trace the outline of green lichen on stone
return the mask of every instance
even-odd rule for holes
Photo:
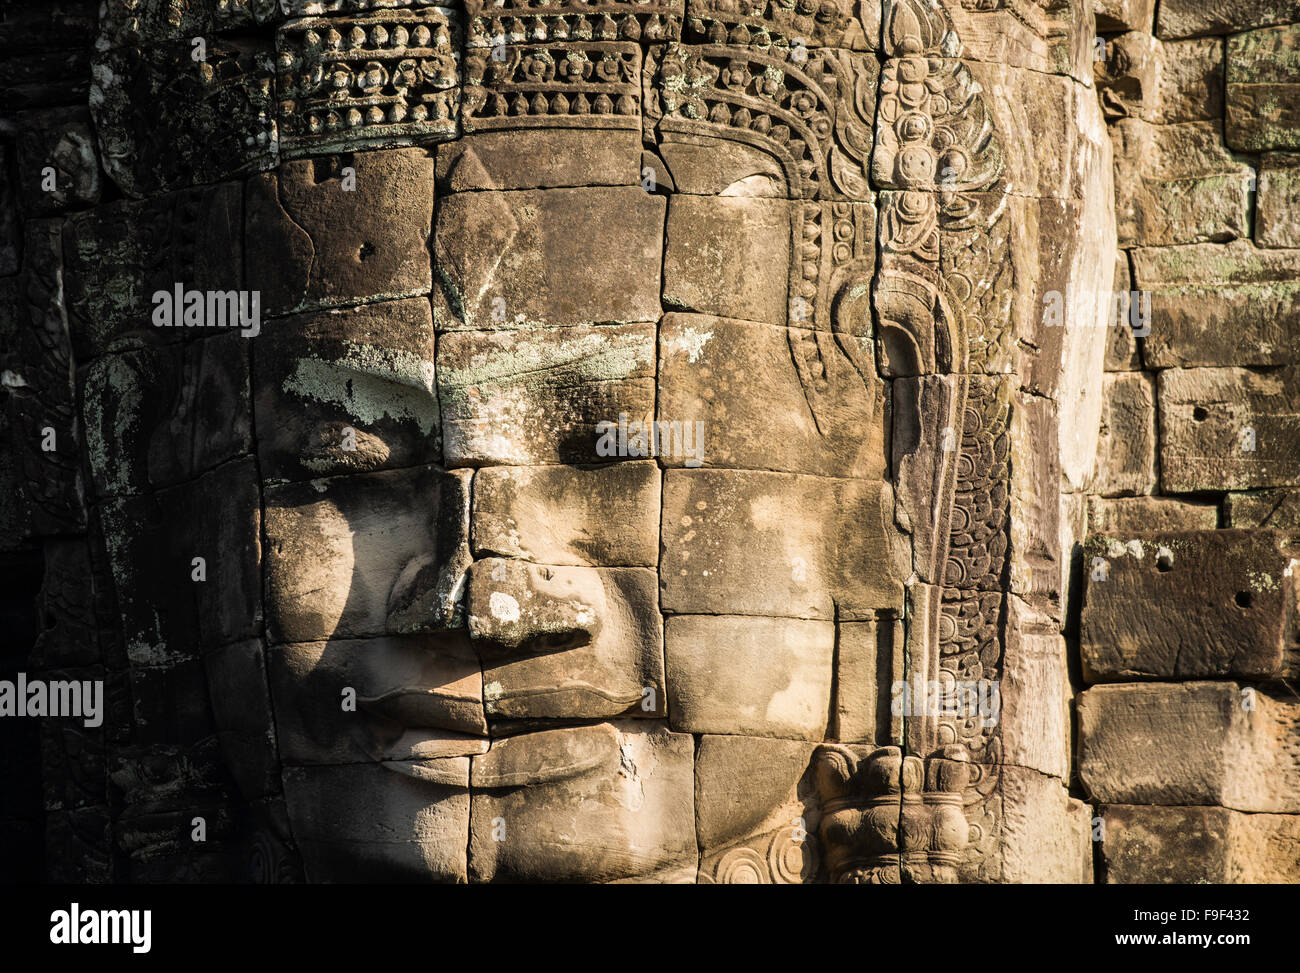
[[[487,349],[474,353],[463,367],[443,366],[438,384],[447,405],[464,405],[469,401],[468,388],[488,385],[522,385],[527,388],[538,388],[555,383],[562,373],[566,384],[589,384],[627,380],[639,370],[653,367],[654,339],[650,334],[633,336],[615,332],[608,334],[597,332],[559,341],[523,342],[516,336],[507,335],[505,340],[493,341]]]
[[[385,417],[398,421],[414,421],[423,435],[430,435],[440,424],[438,404],[434,389],[434,364],[407,351],[348,342],[343,356],[333,362],[307,356],[298,360],[291,375],[283,383],[284,391],[315,401],[337,406],[362,423],[370,425]]]

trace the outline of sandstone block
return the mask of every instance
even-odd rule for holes
[[[665,474],[661,572],[662,606],[666,612],[771,615],[805,618],[867,618],[877,610],[900,607],[907,552],[892,535],[892,491],[880,481],[838,479],[756,471],[670,470]]]
[[[551,881],[596,882],[643,878],[695,868],[697,857],[693,802],[693,740],[688,736],[636,721],[546,731],[496,740],[487,754],[473,758],[471,823],[469,847],[470,873],[473,881]]]
[[[1239,884],[1300,883],[1300,816],[1272,814],[1246,814],[1220,807],[1154,807],[1112,805],[1101,810],[1105,840],[1098,845],[1107,884]]]
[[[486,467],[475,473],[472,543],[476,557],[491,554],[553,565],[631,566],[658,567],[659,512],[661,505],[661,475],[657,463],[631,461],[594,467]]]
[[[338,477],[269,487],[265,491],[268,550],[266,594],[269,638],[276,643],[441,631],[459,625],[462,578],[470,562],[468,542],[469,475],[426,467]]]
[[[1062,780],[1010,765],[1001,767],[1003,799],[1003,823],[998,857],[1001,865],[998,882],[1018,884],[1093,884],[1091,828],[1091,808],[1076,799],[1069,798]]]
[[[424,149],[396,149],[337,157],[283,162],[275,172],[254,176],[247,184],[246,242],[249,286],[260,291],[263,314],[271,316],[324,307],[337,307],[372,298],[392,299],[428,293],[431,283],[428,247],[434,199],[434,164]]]
[[[1082,615],[1080,640],[1086,676],[1092,681],[1140,678],[1202,678],[1231,676],[1264,680],[1282,675],[1290,668],[1285,652],[1295,609],[1292,579],[1297,550],[1285,534],[1273,531],[1210,530],[1091,537],[1084,547],[1084,568],[1089,574]]]
[[[1250,491],[1242,493],[1229,493],[1225,499],[1224,508],[1226,526],[1236,528],[1272,528],[1288,531],[1300,531],[1300,489],[1282,489]]]
[[[134,665],[168,666],[197,655],[200,649],[211,649],[256,636],[261,625],[260,508],[255,465],[250,457],[226,464],[185,484],[142,496],[106,501],[102,506],[103,528],[128,655]]]
[[[229,183],[168,194],[141,202],[116,201],[70,217],[63,232],[65,299],[74,352],[82,362],[123,342],[138,345],[145,341],[170,341],[209,332],[205,329],[153,328],[151,296],[159,290],[171,292],[177,283],[198,291],[226,291],[244,288],[243,205],[241,184]]]
[[[821,620],[710,615],[669,616],[665,626],[665,659],[671,725],[680,732],[733,734],[819,741],[825,738],[830,706],[835,632],[833,623]]]
[[[1154,23],[1156,5],[1155,0],[1094,0],[1093,6],[1098,32],[1129,31],[1151,31]]]
[[[1282,368],[1265,370],[1226,368],[1171,369],[1159,372],[1160,460],[1162,490],[1170,493],[1203,490],[1239,490],[1300,484],[1300,475],[1293,458],[1300,453],[1300,369],[1293,365]]]
[[[639,568],[552,567],[490,557],[476,562],[471,570],[466,597],[469,631],[483,663],[484,706],[489,718],[501,720],[663,716],[665,709],[662,621],[656,610],[655,572]]]
[[[820,818],[810,766],[816,743],[739,736],[703,735],[696,756],[695,799],[697,836],[702,850],[699,881],[722,884],[779,884],[817,881],[820,862],[817,829]]]
[[[448,193],[476,190],[525,190],[591,186],[639,186],[642,181],[641,164],[642,146],[639,134],[635,129],[513,129],[508,131],[475,133],[438,146],[435,157],[439,192]]]
[[[793,332],[783,327],[711,316],[671,313],[666,315],[659,330],[657,417],[661,422],[702,423],[703,442],[697,445],[699,458],[680,453],[662,456],[665,466],[700,465],[735,469],[756,468],[831,476],[883,478],[888,424],[884,384],[876,376],[870,339]]]
[[[454,332],[440,337],[436,372],[443,418],[444,453],[449,466],[601,463],[621,455],[634,457],[646,455],[619,449],[616,432],[623,415],[629,423],[647,423],[652,417],[654,399],[655,325],[640,324],[516,331]]]
[[[1120,498],[1088,497],[1087,528],[1089,534],[1103,534],[1122,535],[1144,531],[1167,531],[1212,530],[1218,526],[1218,508],[1216,504],[1198,503],[1163,497],[1140,496]],[[1244,526],[1229,523],[1227,526]]]
[[[1142,360],[1139,344],[1141,340],[1135,333],[1141,326],[1142,299],[1138,297],[1138,328],[1134,328],[1132,318],[1134,314],[1132,300],[1133,283],[1128,251],[1120,251],[1116,259],[1113,289],[1116,294],[1125,294],[1126,299],[1116,299],[1114,315],[1108,330],[1104,367],[1109,372],[1141,370]]]
[[[1232,365],[1286,365],[1300,360],[1300,250],[1279,251],[1257,248],[1244,239],[1222,246],[1208,244],[1133,250],[1136,289],[1150,293],[1150,333],[1145,340],[1144,353],[1146,365],[1157,368]]]
[[[1300,23],[1236,33],[1228,38],[1226,66],[1227,97],[1226,141],[1232,148],[1249,152],[1300,149],[1300,110],[1297,106],[1300,84]]]
[[[275,718],[272,714],[263,646],[260,639],[237,642],[208,653],[204,657],[206,685],[199,691],[211,701],[212,716],[223,761],[234,777],[242,795],[249,800],[270,796],[281,791],[280,769]]]
[[[323,766],[286,767],[283,774],[285,798],[292,830],[309,882],[390,881],[464,883],[466,879],[466,848],[470,824],[469,757]]]
[[[1101,428],[1093,490],[1103,496],[1150,493],[1155,489],[1157,477],[1156,460],[1156,384],[1153,377],[1143,372],[1108,373],[1104,378]]]
[[[1295,0],[1163,0],[1158,11],[1157,33],[1160,38],[1190,37],[1207,34],[1227,34],[1248,29],[1300,20],[1300,3]]]
[[[238,333],[226,333],[204,340],[108,354],[92,362],[81,375],[82,414],[93,488],[99,496],[120,496],[176,484],[252,450],[247,343]]]
[[[1290,695],[1272,695],[1231,681],[1095,686],[1079,697],[1079,766],[1082,783],[1095,802],[1109,804],[1212,805],[1250,812],[1293,813],[1300,809],[1300,706]]]
[[[667,223],[664,233],[663,296],[664,307],[786,326],[790,319],[789,296],[794,226],[792,207],[799,204],[783,200],[740,196],[704,197],[677,194],[669,201]]]
[[[206,37],[205,59],[196,64],[189,38],[178,42],[140,43],[95,54],[89,100],[105,171],[127,196],[138,198],[170,190],[214,182],[272,166],[275,160],[275,93],[270,38],[233,38],[211,35]]]
[[[1218,123],[1202,121],[1156,126],[1137,118],[1124,118],[1111,128],[1115,149],[1116,213],[1120,246],[1167,246],[1208,241],[1222,242],[1248,236],[1250,194],[1255,172],[1247,163],[1238,161],[1223,147]]]
[[[479,660],[464,633],[350,640],[341,639],[274,646],[268,650],[267,660],[281,757],[289,765],[318,765],[449,758],[485,752],[487,728],[482,699],[482,676]],[[355,694],[355,707],[343,707],[347,690]]]
[[[434,378],[434,332],[427,300],[410,299],[294,316],[269,323],[258,342],[253,381],[257,391],[258,446],[263,476],[269,480],[292,480],[423,465],[441,460],[441,421]]]
[[[1255,241],[1260,247],[1300,248],[1300,153],[1268,153],[1261,160],[1257,200]]]
[[[554,328],[658,320],[665,200],[636,186],[452,194],[439,202],[434,247],[435,270],[442,285],[435,297],[434,312],[437,329],[505,330],[526,327]]]

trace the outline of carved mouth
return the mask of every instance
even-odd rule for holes
[[[508,789],[540,785],[601,773],[611,774],[617,772],[620,757],[617,732],[609,723],[541,729],[491,741],[479,738],[463,737],[458,741],[447,734],[404,734],[402,740],[418,748],[462,745],[466,752],[423,755],[417,752],[399,753],[397,748],[380,762],[385,769],[420,781],[461,790],[467,789],[471,782],[475,789]],[[470,766],[455,757],[471,757]]]
[[[479,696],[451,693],[437,689],[402,686],[374,696],[357,696],[358,707],[368,714],[410,730],[440,730],[477,737],[487,737],[488,731],[482,700]]]

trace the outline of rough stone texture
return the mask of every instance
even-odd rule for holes
[[[454,193],[439,202],[434,252],[441,288],[434,305],[438,330],[459,329],[492,330],[568,327],[658,320],[659,312],[664,200],[637,187],[565,189],[505,193],[489,192]],[[604,267],[619,266],[619,274],[611,279]]]
[[[820,810],[810,767],[815,743],[711,734],[701,736],[695,762],[695,798],[696,830],[701,850],[700,881],[721,884],[785,884],[817,881],[821,862],[817,833]]]
[[[1216,805],[1241,811],[1293,813],[1300,809],[1300,706],[1290,695],[1274,694],[1233,682],[1192,682],[1171,684],[1093,686],[1079,697],[1079,774],[1091,799],[1104,804]]]
[[[1103,404],[1097,469],[1091,490],[1102,496],[1152,493],[1157,483],[1156,382],[1151,376],[1143,372],[1106,374],[1103,389]]]
[[[313,882],[383,881],[466,882],[466,842],[470,824],[469,757],[452,758],[317,766],[286,767],[283,776],[285,797],[297,847],[301,850],[307,879]]]
[[[1116,212],[1120,246],[1166,246],[1207,241],[1223,242],[1248,236],[1251,192],[1255,177],[1254,169],[1244,161],[1238,161],[1222,144],[1218,123],[1200,121],[1157,126],[1138,118],[1123,118],[1112,127],[1115,149]]]
[[[258,389],[256,408],[259,459],[263,476],[270,480],[293,480],[423,465],[441,460],[441,420],[434,378],[435,341],[429,305],[424,299],[410,299],[289,317],[267,325],[267,335],[259,337],[252,385]]]
[[[447,5],[391,0],[107,0],[43,0],[0,16],[0,322],[0,433],[15,446],[1,466],[3,576],[45,578],[36,613],[17,583],[3,607],[41,628],[4,658],[38,671],[104,678],[108,719],[95,731],[30,722],[0,794],[0,869],[43,848],[47,878],[140,881],[342,881],[1033,882],[1090,878],[1089,807],[1071,798],[1070,698],[1079,634],[1087,529],[1192,528],[1215,534],[1195,581],[1115,610],[1127,624],[1180,611],[1138,650],[1191,666],[1230,676],[1279,638],[1286,672],[1295,634],[1237,619],[1233,567],[1266,542],[1259,525],[1293,526],[1296,251],[1289,180],[1295,21],[1287,3],[1190,3],[1146,0],[907,0],[807,3],[670,0]],[[1197,777],[1223,806],[1293,807],[1259,781],[1295,779],[1288,699],[1278,692],[1226,736],[1212,706],[1160,717],[1161,741],[1140,721],[1084,719],[1084,745],[1132,802],[1191,800],[1177,774],[1143,769],[1166,751],[1232,771]],[[152,294],[177,287],[259,295],[257,337],[152,327]],[[997,716],[895,712],[902,679],[997,688]],[[1257,875],[1294,851],[1258,838]],[[210,821],[209,844],[183,837],[195,812]],[[1149,336],[1130,327],[1129,308],[1155,310]],[[45,159],[56,168],[54,192],[38,185]]]
[[[689,736],[635,722],[553,730],[495,741],[488,753],[472,759],[469,860],[473,881],[608,881],[624,879],[674,880],[674,873],[688,868],[691,881],[697,860],[693,802],[693,742]]]
[[[1026,769],[1009,765],[1002,768],[1005,840],[999,881],[1012,884],[1091,884],[1093,880],[1091,829],[1092,808],[1068,795],[1060,780]]]
[[[1213,530],[1218,526],[1219,514],[1218,507],[1213,504],[1189,502],[1167,497],[1141,496],[1137,497],[1105,499],[1096,497],[1089,497],[1087,507],[1088,534],[1123,535],[1145,531]],[[1243,526],[1228,522],[1227,526]],[[1250,526],[1267,526],[1263,524],[1254,524]]]
[[[1188,37],[1203,34],[1227,34],[1252,28],[1300,20],[1300,4],[1293,0],[1162,0],[1158,13],[1157,34],[1162,38]]]
[[[658,421],[688,425],[703,432],[702,441],[695,445],[698,456],[683,449],[661,451],[664,466],[703,465],[713,468],[748,469],[761,468],[786,472],[882,479],[885,474],[885,447],[891,426],[883,381],[859,368],[871,354],[869,343],[845,336],[837,341],[822,333],[797,342],[786,328],[705,315],[666,313],[660,327],[656,409]],[[823,369],[823,382],[809,390],[805,380],[814,362]]]
[[[522,190],[593,186],[625,186],[642,184],[642,143],[635,130],[544,130],[476,133],[438,146],[436,154],[438,188],[443,194],[475,190]]]
[[[1224,111],[1224,41],[1218,37],[1163,43],[1146,33],[1134,31],[1117,36],[1109,41],[1096,67],[1096,79],[1107,118],[1137,117],[1152,123],[1174,123],[1220,119]]]
[[[1145,248],[1132,251],[1136,288],[1149,293],[1151,334],[1144,340],[1144,364],[1157,369],[1231,365],[1288,365],[1300,359],[1300,250],[1277,251],[1257,248],[1243,239],[1226,245],[1205,244],[1182,247]]]
[[[1142,330],[1143,298],[1139,295],[1135,305],[1133,291],[1133,284],[1128,252],[1122,251],[1117,255],[1113,280],[1116,296],[1113,303],[1114,313],[1109,331],[1104,368],[1108,372],[1139,370],[1142,366],[1141,343],[1144,339],[1137,336]]]
[[[1098,31],[1150,31],[1154,24],[1156,5],[1155,0],[1094,0],[1093,7]]]
[[[267,654],[271,691],[276,707],[280,755],[287,764],[300,765],[360,763],[373,760],[408,760],[466,756],[487,751],[487,727],[482,700],[482,677],[478,658],[463,636],[428,636],[415,639],[336,640],[273,646]],[[345,688],[356,692],[356,710],[345,710],[341,704]]]
[[[633,568],[548,567],[519,561],[490,558],[477,561],[471,569],[465,600],[470,635],[479,650],[483,667],[483,705],[489,717],[503,719],[586,718],[620,716],[653,717],[664,713],[663,626],[655,610],[654,572]]]
[[[514,331],[452,332],[439,337],[436,374],[443,419],[444,452],[448,466],[472,466],[603,462],[615,454],[600,451],[602,432],[617,427],[623,415],[632,424],[651,420],[654,399],[655,325],[643,324]],[[646,456],[624,450],[624,456]]]
[[[1300,884],[1300,817],[1274,814],[1247,814],[1218,807],[1145,807],[1112,804],[1101,811],[1106,839],[1098,845],[1107,884]]]
[[[1214,531],[1093,535],[1084,547],[1084,565],[1089,577],[1083,605],[1080,641],[1085,675],[1090,681],[1143,678],[1186,679],[1230,676],[1249,679],[1269,679],[1290,673],[1286,650],[1296,608],[1292,579],[1297,551],[1292,539],[1277,531]]]
[[[675,731],[769,736],[818,741],[825,738],[829,711],[836,627],[829,621],[786,618],[748,618],[732,615],[671,615],[665,625],[665,656],[670,720]]]
[[[145,43],[99,52],[94,59],[89,100],[105,170],[126,195],[134,197],[216,181],[271,166],[275,155],[274,88],[271,45],[269,41],[214,37],[205,37],[205,58],[195,61],[192,42]]]
[[[242,187],[235,182],[163,195],[137,202],[116,201],[70,218],[63,230],[65,302],[74,351],[80,361],[93,357],[121,343],[139,344],[146,340],[176,340],[196,333],[186,329],[154,329],[150,323],[150,296],[160,290],[171,291],[178,282],[187,289],[224,291],[244,288],[243,211]]]
[[[866,617],[864,613],[901,606],[902,582],[908,574],[899,562],[900,546],[888,536],[886,514],[892,507],[891,491],[883,482],[835,479],[753,471],[670,470],[665,474],[661,579],[662,606],[666,612],[765,615],[805,618]]]
[[[246,459],[230,463],[187,483],[151,494],[107,502],[101,507],[108,540],[108,555],[127,654],[134,665],[167,666],[198,655],[200,648],[215,648],[256,635],[261,623],[260,580],[260,512],[254,463]],[[195,580],[198,569],[192,560],[203,557],[204,580]],[[158,612],[158,605],[168,605],[169,611]]]
[[[1168,493],[1220,489],[1239,490],[1300,484],[1300,473],[1293,459],[1300,451],[1300,411],[1294,401],[1300,392],[1300,376],[1295,365],[1277,369],[1209,368],[1163,370],[1159,375],[1160,454],[1161,488]]]
[[[315,308],[349,305],[364,299],[405,297],[430,291],[431,276],[426,247],[430,235],[434,198],[434,163],[426,150],[413,149],[282,163],[276,171],[253,177],[246,185],[245,243],[248,287],[261,291],[262,311],[268,316]],[[343,168],[352,168],[355,188],[347,189]]]
[[[20,203],[26,217],[47,216],[62,210],[79,209],[97,204],[102,196],[103,182],[96,152],[95,136],[88,113],[83,109],[26,112],[16,118],[17,138],[16,165],[19,173]]]
[[[173,485],[250,451],[252,442],[246,341],[237,334],[223,334],[205,340],[105,355],[88,365],[79,381],[93,492],[101,496],[118,496]]]
[[[1256,215],[1255,242],[1262,247],[1300,248],[1300,153],[1268,153],[1261,159]]]
[[[1276,489],[1227,494],[1224,505],[1225,526],[1235,528],[1273,528],[1289,531],[1300,531],[1300,490],[1288,489]]]
[[[475,556],[496,555],[555,565],[630,566],[657,567],[661,474],[656,463],[631,461],[595,467],[484,467],[474,475],[472,545]]]
[[[792,247],[792,203],[783,200],[738,196],[721,199],[677,194],[670,199],[664,236],[663,299],[666,308],[783,325],[790,319],[787,303]]]
[[[997,721],[1002,727],[1003,760],[1008,764],[1060,780],[1069,779],[1071,757],[1069,739],[1071,693],[1069,681],[1066,643],[1055,620],[1013,597],[1008,600],[1013,637],[1009,639],[999,692],[999,711],[981,715],[984,719]]]
[[[322,479],[267,488],[265,529],[268,542],[266,594],[268,636],[276,643],[438,631],[458,624],[463,573],[468,566],[469,475],[426,467]]]
[[[1226,141],[1232,148],[1249,152],[1300,149],[1300,110],[1296,106],[1300,83],[1300,23],[1233,34],[1228,38],[1226,64],[1227,97]]]

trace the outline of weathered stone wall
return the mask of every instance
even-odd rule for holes
[[[1296,672],[1290,539],[1266,528],[1300,529],[1297,315],[1300,157],[1291,105],[1300,17],[1278,2],[1193,3],[1145,0],[896,0],[873,4],[614,3],[498,19],[478,5],[319,0],[174,3],[59,0],[7,7],[0,25],[0,341],[5,348],[2,547],[18,564],[45,563],[32,675],[105,680],[109,704],[103,727],[42,723],[43,816],[19,800],[0,805],[0,860],[44,829],[47,877],[80,881],[280,880],[363,875],[377,865],[447,879],[1093,881],[1095,864],[1107,881],[1295,879],[1297,707],[1281,681]],[[419,743],[437,774],[375,794],[379,750],[339,713],[339,685],[381,685],[380,676],[437,684],[440,738]],[[599,464],[592,427],[619,414],[709,419],[708,469],[665,461]],[[261,293],[259,337],[149,328],[149,295],[174,285]],[[892,715],[885,687],[901,675],[997,682],[1003,705],[997,725]],[[586,829],[582,856],[495,837],[497,819],[528,835]],[[1114,326],[1115,293],[1151,292],[1149,335]],[[444,627],[464,632],[430,664],[409,646]],[[580,635],[565,651],[520,658],[521,640]],[[578,785],[543,780],[542,769],[573,764]],[[15,763],[35,764],[31,740],[14,739]],[[372,78],[402,73],[400,98]],[[506,591],[522,616],[494,610]]]
[[[1300,5],[1275,2],[1162,0],[1156,18],[1151,2],[1101,3],[1098,82],[1115,149],[1118,290],[1131,290],[1143,304],[1112,330],[1105,362],[1105,393],[1096,473],[1087,486],[1080,636],[1083,680],[1091,686],[1078,697],[1078,774],[1103,823],[1099,873],[1107,882],[1300,882],[1300,702],[1293,689],[1297,666],[1295,604],[1300,508],[1300,158]]]

